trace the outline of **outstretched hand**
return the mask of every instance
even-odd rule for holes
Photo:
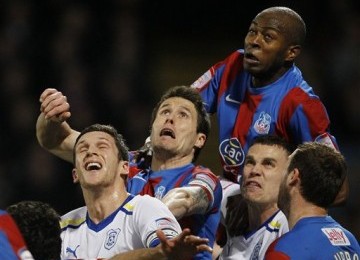
[[[190,229],[186,228],[176,237],[172,239],[167,239],[165,235],[162,230],[157,230],[156,233],[161,243],[160,246],[165,256],[169,259],[180,260],[189,259],[198,253],[205,251],[212,253],[212,248],[207,244],[209,240],[206,238],[201,238],[197,236],[191,235]]]
[[[40,110],[44,115],[45,119],[47,119],[56,122],[61,122],[59,123],[66,121],[71,116],[69,103],[67,101],[67,97],[65,96],[59,91],[53,88],[46,88],[40,96],[39,102],[41,103]]]

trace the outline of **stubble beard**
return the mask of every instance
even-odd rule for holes
[[[287,218],[289,216],[290,206],[290,195],[288,187],[284,184],[282,183],[279,190],[278,201],[278,205],[279,209],[286,215]]]

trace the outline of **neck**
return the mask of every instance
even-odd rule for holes
[[[249,218],[249,231],[257,230],[260,226],[264,224],[269,218],[279,210],[276,204],[277,203],[275,203],[271,205],[255,205],[250,203],[248,204]]]
[[[83,190],[84,199],[85,201],[90,219],[96,224],[100,222],[111,214],[123,204],[128,195],[125,189],[121,189],[115,187],[99,191],[89,190]]]
[[[180,167],[184,166],[192,162],[193,157],[192,153],[191,155],[176,155],[171,157],[161,156],[158,154],[154,153],[152,158],[151,165],[151,169],[154,171],[169,169]]]
[[[268,72],[268,74],[264,75],[260,76],[262,77],[257,76],[253,76],[252,79],[252,81],[253,87],[258,88],[264,87],[275,82],[276,81],[281,77],[288,71],[290,67],[282,67],[275,72]]]
[[[298,199],[291,202],[292,207],[291,205],[289,212],[289,216],[287,216],[289,225],[289,229],[292,229],[299,220],[306,217],[316,217],[325,216],[329,213],[328,212],[325,208],[320,207],[308,202],[301,198],[302,199]]]

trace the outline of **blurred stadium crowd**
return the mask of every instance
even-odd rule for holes
[[[308,34],[305,47],[298,63],[308,82],[326,105],[332,122],[332,131],[349,163],[350,197],[346,207],[333,209],[333,215],[360,239],[360,203],[358,192],[360,185],[360,67],[360,20],[359,1],[352,0],[308,1],[252,1],[249,8],[244,8],[242,1],[184,1],[176,2],[159,0],[149,1],[136,0],[82,1],[69,1],[51,0],[45,1],[5,0],[0,2],[0,113],[2,120],[0,144],[3,152],[0,161],[0,207],[4,208],[11,204],[24,199],[41,200],[48,202],[61,214],[82,204],[80,189],[72,184],[71,173],[72,166],[48,154],[38,146],[35,134],[35,125],[39,110],[39,97],[44,88],[53,87],[62,91],[68,98],[73,116],[70,123],[77,130],[95,122],[112,124],[121,131],[132,149],[140,147],[148,134],[151,111],[164,89],[176,85],[189,85],[212,65],[243,45],[242,40],[253,16],[265,7],[276,5],[289,6],[301,14],[307,24]],[[214,139],[210,140],[200,159],[208,167],[218,170],[216,136],[213,132]]]

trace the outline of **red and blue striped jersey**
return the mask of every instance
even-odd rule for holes
[[[0,259],[4,260],[23,259],[29,259],[27,260],[33,259],[32,255],[28,250],[26,246],[25,242],[16,224],[13,219],[6,211],[0,210]]]
[[[209,239],[209,246],[213,246],[216,232],[220,219],[220,206],[222,198],[222,191],[219,178],[208,169],[201,166],[196,166],[193,164],[188,164],[181,167],[157,171],[138,169],[131,167],[131,173],[127,182],[127,189],[129,193],[142,195],[147,194],[161,200],[170,190],[178,187],[197,186],[201,187],[205,191],[208,196],[210,206],[209,207],[206,214],[195,214],[183,218],[179,220],[179,223],[182,228],[190,228],[193,234],[201,237],[205,237]],[[212,259],[210,252],[203,252],[196,255],[193,259]]]
[[[354,236],[329,216],[323,216],[321,217],[309,217],[300,219],[290,231],[280,237],[271,244],[267,250],[265,257],[266,260],[309,259],[359,259],[360,255],[360,247]]]
[[[213,66],[195,82],[190,86],[199,90],[209,113],[217,113],[217,117],[219,132],[219,152],[225,177],[237,182],[241,173],[245,155],[249,147],[257,136],[272,134],[284,137],[287,141],[295,145],[308,141],[319,141],[337,148],[336,140],[329,132],[330,121],[326,109],[318,96],[314,94],[313,90],[303,78],[300,70],[294,65],[281,77],[276,81],[264,87],[256,88],[252,86],[252,77],[243,67],[243,50],[241,49],[232,53],[229,57]]]

